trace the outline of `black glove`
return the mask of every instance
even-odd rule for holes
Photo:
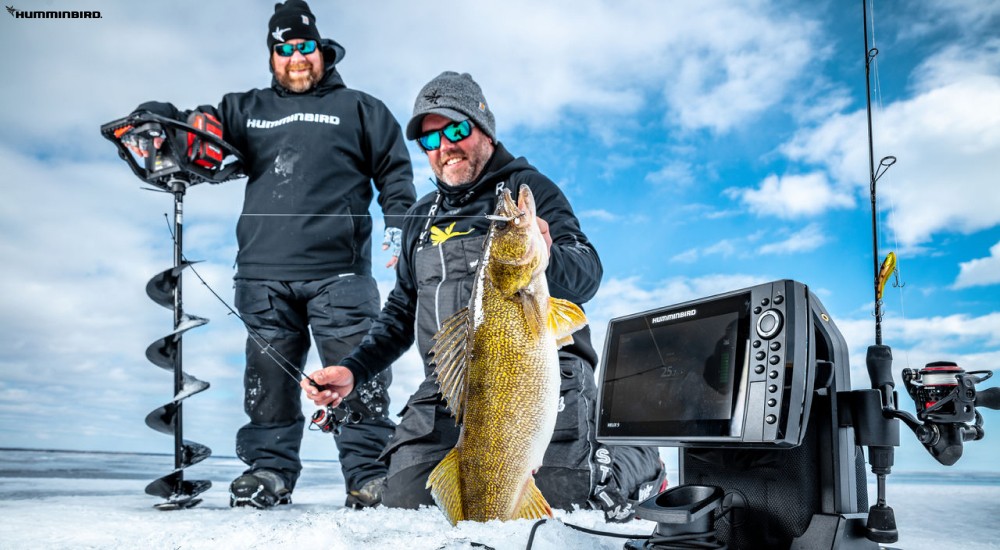
[[[151,101],[140,104],[133,112],[134,113],[143,111],[172,119],[182,121],[186,118],[175,106],[170,103],[154,101]]]

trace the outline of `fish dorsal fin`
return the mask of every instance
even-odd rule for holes
[[[466,369],[469,357],[471,337],[469,310],[466,306],[446,319],[434,337],[435,342],[429,352],[432,356],[432,362],[435,366],[434,370],[441,394],[456,420],[456,424],[461,422],[464,409]]]
[[[536,485],[533,478],[529,476],[523,490],[517,509],[512,519],[538,519],[548,517],[552,517],[552,511],[550,506]]]
[[[572,333],[584,327],[588,321],[585,314],[579,306],[567,300],[549,297],[548,325],[555,337],[557,345],[561,347],[573,343]]]
[[[462,503],[462,496],[461,479],[459,465],[459,449],[454,447],[432,471],[428,478],[426,485],[436,503],[453,526],[464,519],[464,509]]]

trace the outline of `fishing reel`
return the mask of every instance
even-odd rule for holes
[[[1000,386],[977,391],[976,385],[992,377],[993,372],[986,370],[966,372],[954,362],[932,362],[919,370],[907,368],[902,369],[902,377],[906,390],[916,404],[916,417],[896,409],[893,414],[911,429],[930,454],[943,465],[952,465],[962,456],[963,442],[980,440],[984,437],[983,418],[977,407],[1000,409]]]
[[[342,402],[340,406],[334,407],[329,405],[314,412],[311,419],[310,430],[339,435],[341,428],[345,425],[358,423],[364,418],[361,414],[352,410],[346,402]]]

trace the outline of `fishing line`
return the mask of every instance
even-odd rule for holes
[[[297,213],[241,213],[240,217],[353,217],[372,217],[368,214],[319,214]],[[425,218],[427,214],[404,214],[400,215],[394,215],[391,217],[404,218]],[[483,218],[482,214],[476,215],[450,215],[449,218]],[[490,215],[485,217],[491,219]]]
[[[878,69],[877,54],[872,60],[872,69],[877,108],[880,115],[885,113],[884,104],[881,86],[880,73]],[[901,322],[906,323],[905,304],[903,292],[904,282],[900,282],[901,276],[901,262],[897,253],[897,260],[895,269],[893,285],[897,290],[900,303],[900,312]],[[871,23],[871,37],[873,50],[877,52],[874,0],[869,5],[869,19]],[[888,197],[889,202],[888,215],[888,222],[890,226],[899,227],[894,223],[897,218],[896,207],[894,196],[891,192]],[[894,250],[900,250],[898,231],[892,231]],[[879,240],[885,234],[880,222],[877,226]],[[905,349],[904,354],[906,363],[909,368],[909,350]],[[889,177],[887,183],[892,183],[893,177]]]
[[[304,378],[317,387],[321,386],[303,372],[299,372],[296,366],[279,352],[270,342],[254,328],[224,299],[211,287],[195,268],[193,264],[182,253],[181,260],[186,263],[193,274],[224,307],[243,324],[254,343],[259,347],[261,352],[273,360],[283,371],[297,382]],[[168,223],[168,232],[176,243],[176,238],[170,225],[168,214],[163,214]]]

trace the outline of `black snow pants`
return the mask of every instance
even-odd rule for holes
[[[310,344],[310,328],[324,366],[339,364],[367,332],[380,307],[377,285],[372,277],[349,274],[315,281],[292,282],[236,279],[235,305],[248,326],[244,383],[244,409],[250,420],[236,434],[236,455],[248,466],[247,473],[262,468],[276,471],[286,479],[289,488],[293,488],[301,471],[299,452],[305,421],[302,411],[302,391],[297,380],[305,365]],[[377,459],[394,431],[394,423],[388,417],[389,396],[387,392],[392,372],[388,369],[350,395],[346,401],[353,411],[370,411],[360,423],[345,425],[335,438],[347,491],[358,489],[371,479],[385,475],[386,465]]]

